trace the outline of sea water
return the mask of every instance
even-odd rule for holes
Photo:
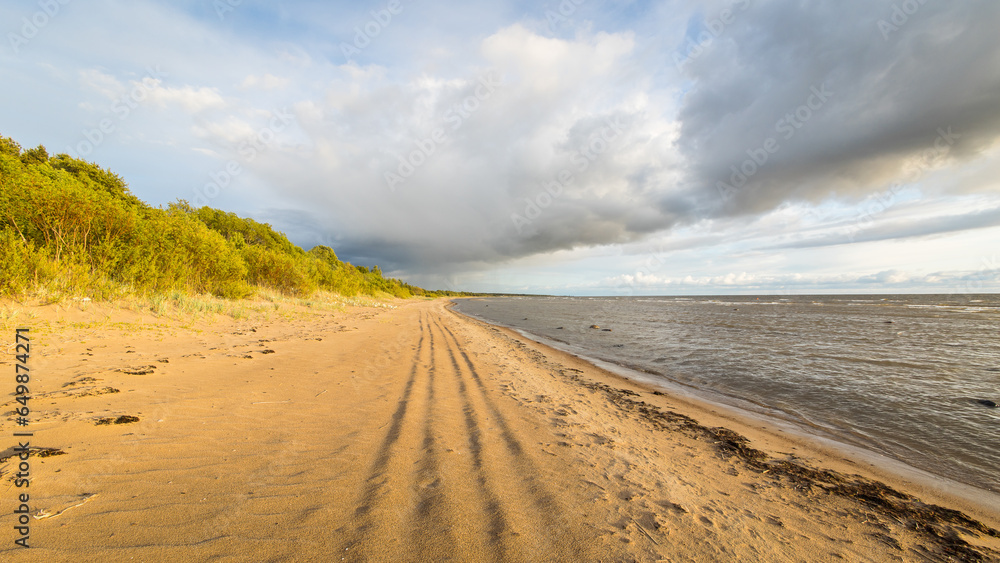
[[[713,400],[782,419],[819,436],[886,455],[913,467],[981,489],[1000,492],[1000,410],[979,401],[1000,402],[1000,295],[901,295],[663,297],[506,297],[456,300],[457,311],[562,343],[579,354],[624,366],[651,377],[709,394]]]

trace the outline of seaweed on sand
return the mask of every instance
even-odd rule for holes
[[[1000,538],[1000,531],[989,527],[959,511],[923,502],[917,497],[898,491],[883,483],[857,475],[845,475],[832,470],[815,468],[798,461],[772,459],[763,451],[753,448],[747,438],[738,433],[723,427],[708,427],[687,416],[655,406],[633,397],[640,397],[636,392],[586,380],[569,370],[559,370],[561,375],[587,388],[603,392],[610,402],[622,410],[633,414],[662,431],[680,432],[693,437],[711,442],[723,457],[736,459],[749,469],[761,474],[766,473],[779,482],[783,480],[796,487],[811,493],[832,495],[852,499],[876,513],[902,524],[925,538],[938,551],[934,555],[952,560],[975,562],[1000,560],[1000,554],[992,550],[972,545],[963,539],[959,532],[969,535],[981,535]],[[902,549],[898,542],[889,538],[894,549]]]

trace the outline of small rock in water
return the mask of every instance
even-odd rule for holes
[[[980,404],[989,408],[997,408],[998,406],[996,402],[990,400],[984,399],[977,399],[976,402]]]
[[[888,321],[884,321],[884,324],[894,324],[894,321],[890,320],[886,320]]]
[[[563,327],[557,327],[557,330],[562,330],[565,328]]]

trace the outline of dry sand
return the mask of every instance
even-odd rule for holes
[[[390,309],[360,307],[271,319],[185,321],[97,306],[31,308],[32,355],[30,488],[13,487],[18,460],[7,447],[0,463],[0,561],[899,561],[1000,559],[997,508],[966,506],[940,495],[927,499],[974,516],[930,506],[866,478],[848,475],[863,468],[734,415],[626,381],[576,358],[449,311],[446,301],[409,301]],[[19,492],[30,492],[30,550],[14,547],[14,506]],[[13,377],[6,378],[0,436],[14,447]],[[0,370],[13,374],[12,344]]]

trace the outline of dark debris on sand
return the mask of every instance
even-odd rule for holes
[[[751,447],[747,438],[731,430],[721,427],[711,428],[702,425],[690,417],[671,411],[665,411],[654,405],[632,398],[641,396],[636,392],[582,379],[574,370],[560,369],[561,375],[584,387],[603,392],[611,402],[624,411],[633,413],[663,431],[682,432],[690,436],[712,442],[723,457],[738,459],[748,468],[759,473],[763,473],[815,494],[826,494],[849,498],[884,516],[897,521],[925,538],[936,551],[929,556],[951,560],[973,562],[995,561],[1000,559],[999,553],[970,544],[960,537],[959,530],[970,535],[985,535],[1000,539],[1000,532],[958,511],[922,502],[916,497],[898,491],[883,483],[857,475],[846,475],[830,470],[812,468],[802,463],[786,460],[771,460],[766,453]],[[903,549],[893,539],[895,549]]]
[[[116,418],[112,417],[108,418],[102,418],[96,421],[96,425],[124,424],[139,422],[140,418],[136,416],[128,415],[123,415]]]
[[[156,365],[148,365],[146,366],[140,366],[132,367],[120,368],[116,371],[126,374],[131,375],[145,375],[152,374],[156,369]]]
[[[42,458],[57,456],[62,455],[66,455],[66,452],[56,448],[30,447],[28,450],[28,456],[36,456]],[[20,453],[13,447],[0,452],[0,463],[3,463],[11,459],[18,457]]]

